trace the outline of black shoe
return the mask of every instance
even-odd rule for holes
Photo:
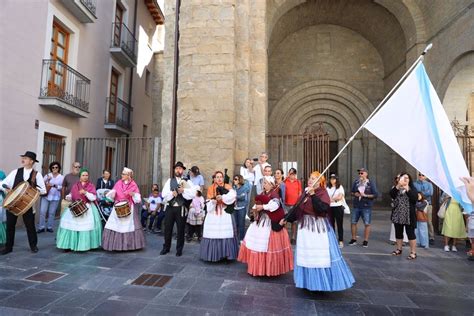
[[[165,255],[171,251],[164,249],[162,249],[162,252],[161,250],[160,255]]]
[[[366,248],[368,247],[368,241],[364,240],[366,241],[363,241],[363,245],[362,246]]]
[[[37,246],[33,246],[35,247],[31,247],[31,251],[34,253],[37,253],[39,250]]]
[[[357,240],[353,239],[351,239],[349,243],[350,246],[356,245],[357,244]]]
[[[182,251],[177,251],[176,254],[177,258],[178,257],[182,256]]]
[[[5,255],[12,252],[12,249],[8,249],[6,248],[2,250],[1,255]]]
[[[434,245],[434,239],[430,239],[429,241],[429,245]]]
[[[52,233],[55,231],[51,228],[49,228],[48,227],[47,232]]]
[[[39,229],[35,232],[39,233],[37,234],[41,233],[45,232],[45,231],[44,227],[43,229]]]

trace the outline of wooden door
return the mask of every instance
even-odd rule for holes
[[[49,67],[50,75],[48,83],[48,87],[49,95],[56,96],[61,96],[65,91],[67,68],[63,65],[67,65],[68,59],[69,38],[70,34],[59,24],[57,22],[53,22],[53,29],[51,41],[51,46],[50,57],[53,61]]]
[[[121,39],[120,41],[121,35],[121,29],[123,21],[123,8],[119,5],[117,4],[115,13],[114,28],[114,37],[113,44],[114,42],[114,47],[118,47],[122,46],[120,45]]]
[[[45,133],[44,136],[43,154],[42,165],[42,174],[45,175],[50,172],[49,169],[49,164],[55,161],[60,162],[61,166],[63,165],[64,141],[64,137],[55,134]]]
[[[112,67],[111,76],[110,86],[109,99],[109,105],[108,122],[111,123],[116,123],[117,109],[118,87],[120,74],[114,69]]]
[[[113,162],[114,152],[114,148],[112,147],[106,146],[105,149],[105,154],[104,169],[106,169],[112,172]]]

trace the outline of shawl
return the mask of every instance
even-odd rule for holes
[[[85,195],[80,194],[80,190],[83,189],[89,193],[96,195],[96,190],[94,185],[89,181],[84,184],[80,181],[78,181],[72,186],[71,191],[70,193],[73,201],[80,200],[81,200],[86,203],[89,202],[89,201]]]
[[[124,201],[128,201],[130,206],[131,205],[135,204],[132,197],[128,193],[132,192],[140,194],[139,188],[134,180],[131,180],[128,184],[121,180],[118,180],[113,189],[114,190],[116,191],[115,197],[115,201],[117,202]]]

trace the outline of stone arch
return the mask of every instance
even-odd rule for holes
[[[471,50],[464,53],[459,56],[452,62],[448,68],[448,70],[442,78],[439,83],[436,90],[438,91],[439,96],[441,100],[444,100],[445,96],[447,90],[449,85],[458,72],[470,66],[474,65],[474,50]]]
[[[395,16],[400,22],[405,33],[405,36],[409,42],[410,34],[415,33],[414,39],[408,47],[418,43],[425,43],[427,35],[424,19],[420,9],[414,0],[400,0],[396,1],[390,0],[376,0],[375,2],[385,8]],[[286,13],[295,7],[300,5],[306,2],[306,0],[289,0],[283,1],[267,0],[267,21],[268,21],[266,29],[267,37],[267,46],[268,46],[273,29],[280,18]],[[338,5],[343,5],[344,1],[341,0],[337,1]]]
[[[288,131],[294,131],[296,127],[288,125],[288,122],[295,121],[291,117],[300,117],[302,113],[306,113],[305,108],[312,109],[321,105],[321,99],[325,106],[328,112],[333,112],[344,113],[343,118],[352,131],[355,131],[370,113],[374,106],[366,96],[353,87],[345,83],[333,80],[314,80],[316,81],[306,82],[287,92],[277,103],[270,114],[269,119],[269,133],[276,133],[279,128],[283,126],[287,127]],[[344,134],[348,134],[349,130],[346,130]],[[309,104],[310,107],[304,106]]]

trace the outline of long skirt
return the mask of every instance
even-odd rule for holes
[[[6,222],[0,222],[0,244],[5,244],[6,242]]]
[[[288,233],[286,228],[284,228],[278,232],[272,230],[270,226],[258,228],[259,229],[271,229],[268,240],[268,247],[266,252],[252,250],[247,248],[246,241],[247,235],[241,245],[238,258],[238,261],[248,264],[247,271],[251,276],[277,276],[293,270],[293,254]],[[251,234],[253,230],[249,229],[246,234]],[[258,225],[254,221],[251,225]]]
[[[425,248],[429,248],[429,241],[428,228],[428,224],[427,222],[417,221],[416,235],[416,239],[418,242],[418,246]]]
[[[209,212],[204,221],[203,233],[203,237],[200,243],[200,259],[204,261],[217,262],[223,259],[234,260],[238,257],[239,245],[234,217],[232,215],[225,213],[221,215],[217,215],[210,213]],[[232,237],[220,238],[213,238],[205,237],[209,234],[210,224],[218,222],[217,217],[215,216],[229,216],[232,221],[232,227],[227,229],[232,230]],[[228,236],[230,232],[222,230],[222,232]]]
[[[128,251],[141,249],[145,247],[145,239],[139,216],[139,208],[135,205],[134,209],[133,214],[134,231],[130,232],[122,233],[118,232],[105,228],[104,229],[102,241],[102,248],[107,251]]]
[[[56,244],[57,248],[62,249],[66,249],[74,251],[87,251],[91,249],[95,249],[100,247],[102,238],[102,227],[99,213],[97,207],[92,203],[91,206],[87,212],[92,212],[93,220],[93,229],[86,231],[76,231],[64,228],[59,225],[56,238]],[[61,214],[61,219],[65,216],[70,212],[69,207]]]
[[[460,206],[456,200],[451,199],[450,203],[446,211],[445,217],[443,222],[442,233],[445,237],[454,238],[466,238],[467,236],[466,229],[464,221],[462,212]]]
[[[355,280],[349,267],[343,258],[333,229],[326,219],[324,219],[324,223],[328,237],[329,245],[330,263],[330,267],[322,268],[313,268],[303,267],[298,265],[298,252],[295,256],[295,262],[294,279],[296,287],[303,288],[313,291],[341,291],[352,287]],[[302,238],[307,238],[298,232],[298,237],[297,244],[301,237]],[[315,230],[314,234],[319,234]]]

